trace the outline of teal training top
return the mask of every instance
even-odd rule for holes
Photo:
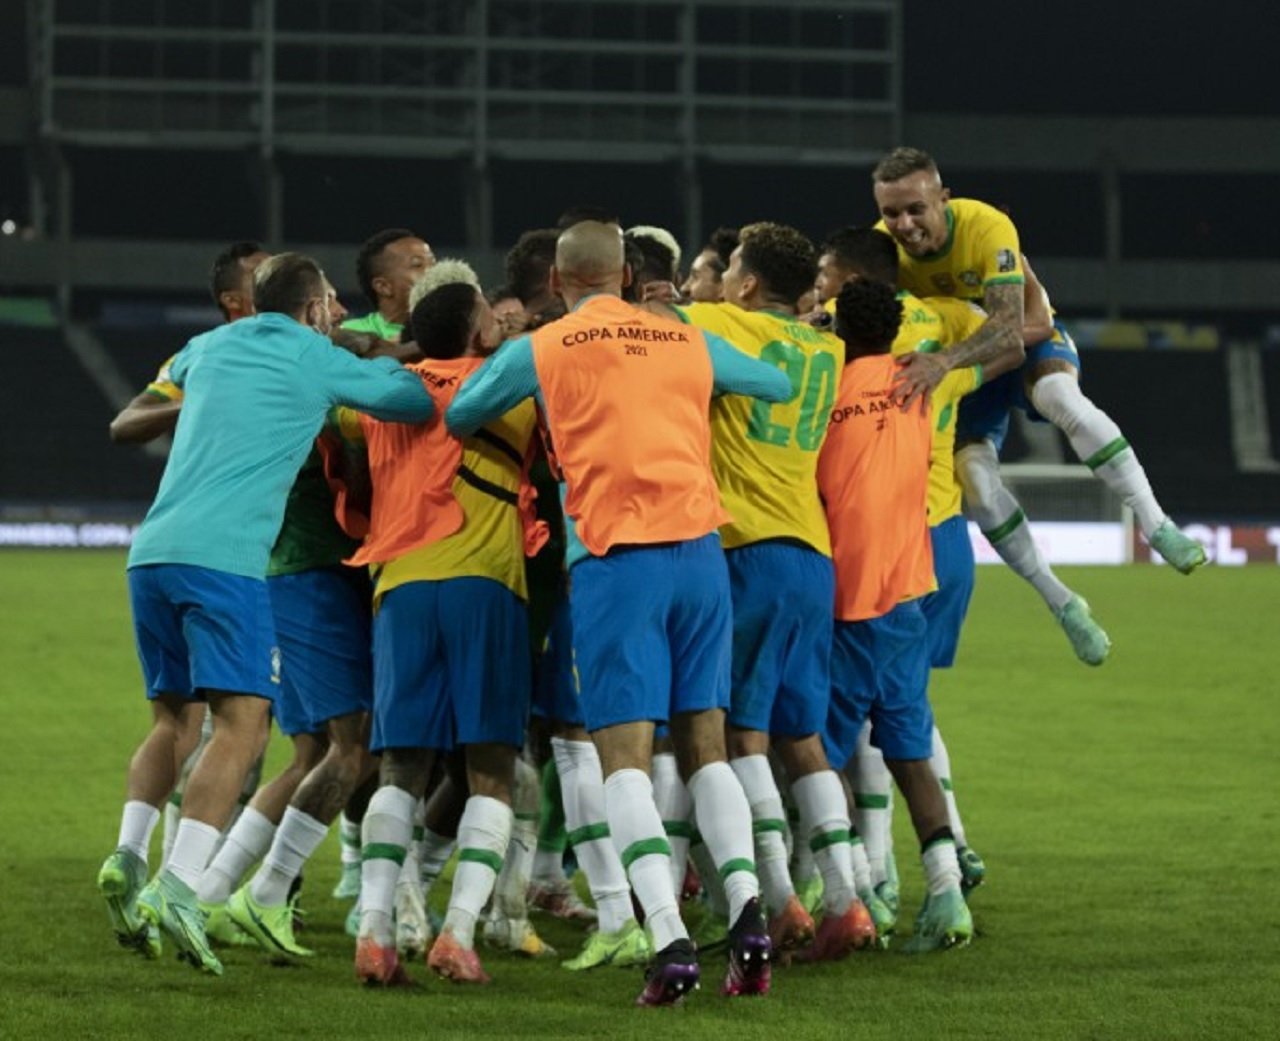
[[[337,347],[326,338],[283,314],[266,313],[225,325],[192,339],[171,364],[171,379],[185,392],[172,450],[154,502],[137,532],[127,565],[187,564],[254,578],[264,578],[272,545],[280,530],[287,495],[332,405],[343,404],[390,422],[423,422],[433,414],[433,404],[420,378],[391,359],[362,360]]]

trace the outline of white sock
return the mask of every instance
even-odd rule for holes
[[[123,807],[118,837],[117,848],[126,848],[146,862],[148,858],[150,840],[154,829],[160,818],[160,811],[149,804],[138,800],[129,800]]]
[[[1140,462],[1115,422],[1082,393],[1077,376],[1068,373],[1056,372],[1039,378],[1032,387],[1031,398],[1036,410],[1063,432],[1082,462],[1133,510],[1135,519],[1148,539],[1167,518],[1156,499]]]
[[[362,825],[362,859],[360,904],[361,912],[359,936],[372,937],[380,946],[390,946],[395,942],[392,920],[395,885],[412,837],[412,820],[416,799],[409,792],[394,786],[384,785],[377,790],[370,800]]]
[[[585,874],[598,917],[598,928],[605,933],[614,933],[635,919],[627,876],[611,836],[605,809],[604,784],[598,752],[592,742],[571,741],[553,736],[551,743],[560,783],[569,840],[579,865]]]
[[[176,790],[165,803],[162,813],[163,828],[162,837],[161,864],[166,863],[173,846],[181,819],[181,811],[182,795],[181,790]]]
[[[464,949],[473,947],[475,920],[491,895],[510,840],[513,818],[512,809],[503,802],[487,796],[472,796],[467,799],[458,834],[459,857],[444,925]]]
[[[812,850],[823,879],[823,903],[827,913],[839,916],[845,913],[856,894],[849,816],[843,787],[834,771],[829,769],[809,774],[794,781],[791,786],[792,795],[800,811],[801,825],[799,835]]]
[[[262,866],[253,878],[250,889],[251,899],[264,906],[279,906],[287,902],[290,888],[306,862],[328,833],[328,826],[293,806],[288,806]]]
[[[541,791],[539,774],[523,758],[517,758],[512,796],[513,824],[502,868],[494,887],[494,906],[500,914],[512,919],[527,918],[527,894],[532,875],[532,865],[536,849]]]
[[[218,841],[220,830],[208,824],[191,818],[182,818],[168,864],[166,869],[194,891]]]
[[[952,784],[949,755],[936,724],[933,729],[931,767],[941,786],[946,803],[950,825],[957,848],[963,849],[967,844]]]
[[[870,865],[863,840],[851,826],[850,853],[855,893],[865,901],[869,899],[874,893]]]
[[[955,472],[964,490],[966,512],[977,524],[1000,557],[1014,572],[1028,581],[1056,615],[1075,595],[1054,576],[1033,538],[1024,512],[1017,501],[1004,485],[999,474],[999,462],[993,445],[988,440],[965,446],[955,453]]]
[[[867,858],[873,887],[886,880],[886,856],[890,848],[892,817],[892,779],[880,750],[870,743],[870,725],[868,721],[860,732],[854,757],[846,769],[854,794],[854,814],[857,832],[862,837]]]
[[[955,843],[952,838],[934,840],[922,851],[922,861],[930,896],[939,895],[947,890],[959,888],[962,878],[957,856]]]
[[[272,844],[276,829],[269,819],[252,807],[247,807],[225,837],[209,865],[201,876],[197,891],[199,899],[206,904],[218,904],[225,903],[251,867],[264,857]]]
[[[344,810],[339,817],[340,862],[344,868],[352,865],[359,865],[361,861],[361,824],[349,819]]]
[[[717,871],[723,881],[728,904],[730,925],[735,924],[746,903],[760,894],[754,861],[752,821],[750,806],[735,773],[726,762],[715,762],[702,767],[689,779],[688,787],[693,800],[697,827],[716,865]]]
[[[428,892],[445,867],[456,846],[456,837],[440,835],[424,825],[422,839],[418,850],[420,878],[424,893]]]
[[[674,888],[678,899],[682,893],[689,851],[689,844],[693,829],[690,819],[692,804],[688,791],[679,775],[674,753],[660,753],[653,756],[651,770],[655,804],[661,818],[671,851],[671,871]]]
[[[729,764],[740,783],[750,808],[755,862],[760,886],[770,911],[775,914],[782,911],[789,899],[795,895],[789,871],[784,837],[786,826],[785,813],[769,762],[765,755],[750,755],[730,760]]]
[[[677,940],[689,938],[680,916],[670,879],[669,848],[653,798],[650,778],[638,768],[615,771],[604,783],[605,806],[611,838],[646,916],[646,926],[652,934],[655,951],[661,951]]]

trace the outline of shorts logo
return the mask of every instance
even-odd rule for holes
[[[281,653],[278,646],[272,648],[270,654],[270,681],[274,684],[279,684],[281,675]]]
[[[996,253],[997,270],[1001,273],[1007,273],[1015,270],[1017,266],[1017,261],[1013,251],[1006,249],[1001,249]]]
[[[981,285],[981,277],[978,271],[966,270],[959,273],[960,280],[967,286],[972,288]]]

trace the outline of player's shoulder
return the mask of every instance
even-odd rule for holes
[[[965,198],[953,198],[948,202],[958,231],[962,230],[972,233],[981,233],[994,228],[1015,228],[1012,219],[1003,211],[992,205],[977,199]]]

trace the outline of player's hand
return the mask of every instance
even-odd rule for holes
[[[646,283],[643,288],[641,303],[656,302],[665,303],[671,305],[681,304],[682,300],[679,288],[671,281],[652,281]]]
[[[525,331],[530,325],[531,316],[523,310],[512,312],[508,312],[501,315],[497,319],[502,341],[516,337]]]
[[[930,396],[949,370],[947,363],[938,353],[911,352],[897,358],[899,369],[890,388],[891,399],[905,411],[918,401],[923,411],[927,409]]]

